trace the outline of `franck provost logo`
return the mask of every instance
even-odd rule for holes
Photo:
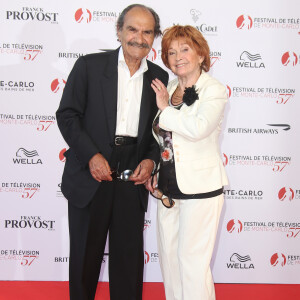
[[[247,51],[243,51],[240,56],[240,61],[236,62],[237,66],[237,67],[246,68],[265,68],[265,66],[263,62],[262,63],[262,58],[260,54],[251,54],[251,53]]]
[[[236,20],[236,27],[241,30],[245,30],[268,29],[280,29],[299,30],[300,26],[300,19],[290,18],[286,18],[264,17],[255,17],[245,14],[239,16]]]
[[[251,260],[251,258],[249,255],[241,256],[241,255],[237,253],[233,253],[230,258],[230,262],[227,263],[227,267],[228,269],[232,269],[245,270],[254,269],[254,265]]]
[[[29,151],[24,148],[19,148],[16,153],[16,158],[13,158],[14,165],[15,164],[25,164],[29,165],[42,164],[42,161],[39,157],[38,159],[39,154],[38,154],[37,150],[35,150]]]
[[[228,97],[231,100],[239,99],[237,100],[246,100],[250,101],[257,100],[266,100],[278,104],[285,104],[290,103],[295,96],[296,92],[295,88],[271,87],[256,87],[246,86],[248,87],[240,86],[231,86],[227,85],[227,89]]]
[[[4,220],[4,228],[7,229],[39,229],[54,230],[55,220],[46,220],[39,216],[21,216],[20,219],[10,219]]]
[[[37,7],[22,7],[22,9],[18,10],[12,10],[6,11],[6,19],[8,20],[21,21],[31,21],[44,22],[56,24],[58,23],[58,13],[56,12],[50,12],[45,10],[45,9]]]
[[[79,8],[75,13],[74,18],[75,16],[75,22],[84,24],[83,23],[87,24],[91,22],[91,21],[96,22],[116,22],[117,18],[117,13],[114,11],[91,11],[90,9],[84,8]]]

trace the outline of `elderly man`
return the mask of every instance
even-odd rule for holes
[[[161,33],[158,15],[150,8],[140,5],[131,5],[122,12],[117,21],[117,35],[122,46],[114,51],[87,55],[79,58],[69,76],[57,114],[58,125],[63,136],[70,148],[65,152],[66,162],[62,180],[62,192],[68,200],[70,243],[70,267],[69,271],[71,300],[94,300],[108,231],[109,233],[109,268],[110,296],[112,300],[131,300],[142,299],[143,272],[143,234],[144,214],[147,208],[148,194],[144,186],[159,160],[159,150],[151,132],[153,119],[157,111],[155,94],[150,85],[153,79],[158,78],[166,85],[168,80],[168,74],[158,66],[146,60],[155,38]]]

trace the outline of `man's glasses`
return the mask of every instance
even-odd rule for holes
[[[157,188],[155,188],[153,193],[150,194],[155,198],[159,200],[161,200],[162,204],[167,208],[172,208],[175,204],[174,200],[173,200],[169,197],[165,196],[161,190]]]
[[[123,172],[119,173],[117,172],[119,171],[113,170],[112,171],[111,176],[113,180],[117,180],[124,181],[126,182],[130,180],[131,175],[133,175],[133,171],[131,170],[124,170]]]
[[[123,171],[123,172],[120,173],[118,172],[119,168],[119,162],[117,168],[118,169],[112,170],[110,171],[112,172],[111,175],[112,179],[115,180],[126,181],[124,182],[130,181],[131,174],[132,176],[134,172],[132,170],[128,170],[128,169]]]

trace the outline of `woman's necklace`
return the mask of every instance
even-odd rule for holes
[[[183,92],[180,90],[179,85],[178,85],[171,98],[171,104],[174,106],[176,106],[182,103],[183,102],[182,97],[183,99]]]

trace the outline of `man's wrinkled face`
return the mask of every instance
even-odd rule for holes
[[[123,50],[125,60],[141,60],[148,55],[149,51],[151,50],[154,39],[154,32],[155,22],[154,18],[151,13],[147,10],[139,7],[135,7],[128,12],[127,13],[124,18],[124,23],[123,28],[118,30],[118,37],[121,43]]]

